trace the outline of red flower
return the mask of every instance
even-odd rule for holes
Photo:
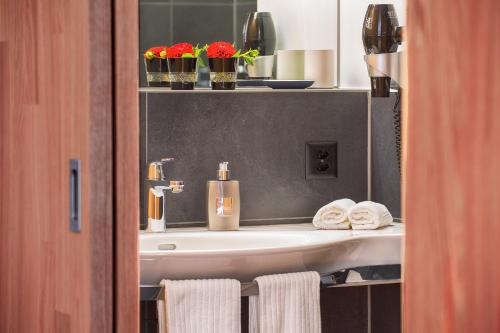
[[[219,42],[215,42],[211,44],[208,46],[207,53],[207,57],[210,58],[229,58],[233,56],[237,51],[231,43],[221,41]]]
[[[167,48],[167,58],[178,58],[182,57],[183,54],[189,53],[193,55],[194,57],[194,52],[193,47],[191,44],[187,43],[179,43]]]
[[[153,57],[160,58],[161,56],[161,51],[163,51],[167,49],[167,46],[155,46],[157,47],[152,47],[149,49],[144,53],[144,57],[150,59],[155,58]]]

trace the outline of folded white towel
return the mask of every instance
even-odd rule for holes
[[[353,200],[345,198],[346,199],[342,199],[336,200],[324,206],[318,210],[313,219],[313,223],[315,227],[322,229],[349,229],[350,224],[348,218],[348,210],[356,204]]]
[[[377,203],[370,201],[365,201],[357,204],[351,208],[348,214],[348,217],[352,227],[352,229],[359,230],[367,229],[370,230],[389,225],[393,222],[392,216],[388,210],[383,204]]]
[[[164,280],[161,283],[165,291],[165,298],[163,304],[158,301],[158,310],[161,311],[161,307],[165,307],[163,314],[164,318],[159,318],[159,324],[164,325],[160,328],[160,332],[177,333],[236,333],[241,332],[241,319],[240,315],[241,307],[241,286],[239,281],[230,279],[213,279],[211,280],[184,280],[180,281]]]
[[[272,275],[259,277],[254,280],[258,283],[259,291],[259,296],[249,296],[249,333],[321,333],[320,300],[319,295],[320,279],[318,272],[301,272],[299,273],[293,273]]]

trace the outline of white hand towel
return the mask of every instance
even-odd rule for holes
[[[163,305],[159,301],[158,308],[159,312],[162,311],[160,307],[164,307],[163,318],[159,318],[159,324],[164,325],[160,328],[160,332],[177,333],[237,333],[241,332],[241,319],[240,315],[241,307],[241,286],[239,281],[230,279],[211,279],[209,280],[184,280],[178,281],[166,280],[162,280],[161,284],[164,288],[165,292],[165,297]]]
[[[350,225],[348,218],[348,210],[356,204],[353,200],[345,198],[346,199],[342,199],[336,200],[324,206],[318,210],[313,219],[313,223],[315,227],[322,229],[349,229]]]
[[[393,221],[392,216],[388,210],[383,204],[377,203],[370,201],[365,201],[357,204],[351,208],[348,214],[348,217],[353,229],[358,230],[371,230],[379,228],[385,226],[390,225]]]
[[[249,296],[249,333],[321,333],[320,300],[319,295],[320,279],[318,272],[301,272],[297,273],[280,274],[258,277],[254,280],[258,283],[259,289],[259,296]]]
[[[166,319],[165,312],[165,301],[163,300],[157,300],[157,308],[158,328],[158,333],[168,333],[166,332],[166,328],[165,317]]]

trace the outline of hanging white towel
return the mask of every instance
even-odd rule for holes
[[[324,206],[318,210],[313,219],[313,223],[315,227],[322,229],[349,229],[350,225],[348,218],[348,213],[351,207],[355,206],[355,202],[350,199],[347,198],[343,199],[336,200]]]
[[[241,332],[241,319],[240,315],[241,307],[241,286],[239,281],[230,279],[211,279],[209,280],[184,280],[178,281],[166,280],[162,280],[161,284],[164,288],[165,293],[164,304],[158,303],[158,310],[161,311],[160,307],[164,307],[163,313],[158,314],[164,316],[157,321],[164,326],[160,327],[160,332],[167,333],[237,333]]]
[[[348,216],[350,222],[353,229],[358,230],[371,230],[379,228],[385,226],[390,225],[393,221],[392,216],[386,207],[382,204],[370,201],[365,201],[357,204],[350,209]]]
[[[316,272],[301,272],[299,273],[293,273],[281,274],[258,277],[254,280],[258,283],[259,291],[259,296],[249,296],[249,333],[321,333],[320,300],[319,292],[320,282],[320,275]]]
[[[166,328],[165,317],[166,319],[165,312],[165,301],[163,300],[157,300],[157,308],[158,328],[158,333],[168,333],[166,332]]]

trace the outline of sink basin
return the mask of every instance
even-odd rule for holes
[[[401,241],[404,234],[404,226],[398,223],[378,230],[370,231],[336,230],[317,230],[309,223],[305,224],[243,227],[239,231],[223,232],[210,232],[203,228],[178,228],[164,233],[140,234],[140,253],[141,285],[156,284],[162,279],[223,278],[234,278],[247,283],[260,275],[311,270],[317,271],[322,275],[343,269],[363,266],[401,264]]]

